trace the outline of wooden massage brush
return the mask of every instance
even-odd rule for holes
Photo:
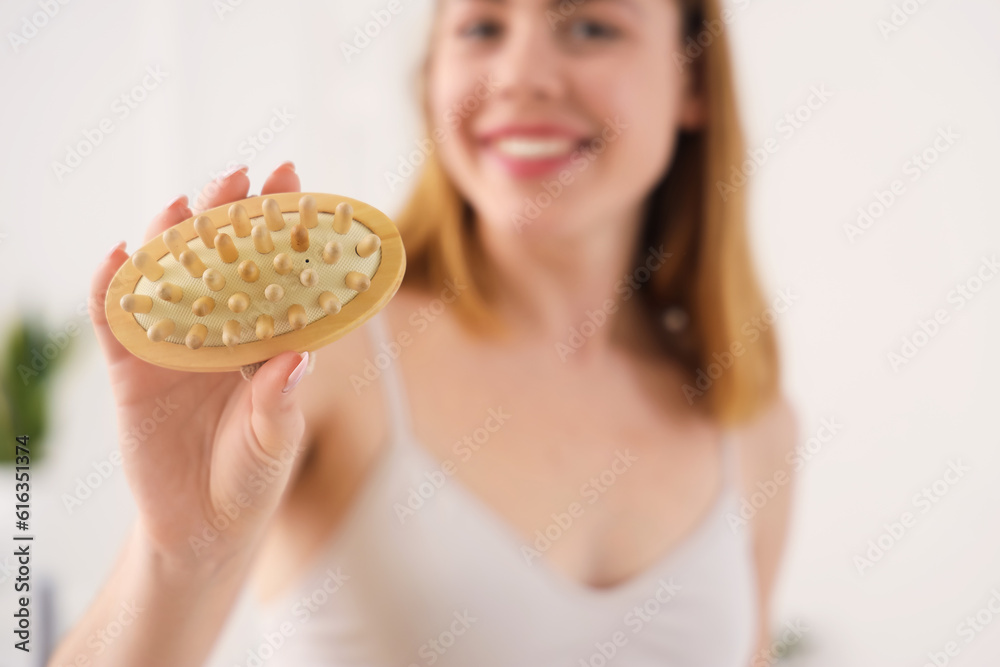
[[[399,288],[405,269],[405,253],[398,230],[386,215],[364,202],[336,195],[316,193],[287,193],[253,197],[205,211],[168,229],[136,251],[117,272],[109,288],[104,308],[113,334],[133,354],[153,364],[178,370],[212,372],[253,369],[282,351],[313,351],[345,335],[382,309]]]

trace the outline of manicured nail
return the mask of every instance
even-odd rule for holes
[[[240,172],[245,173],[248,171],[249,167],[245,165],[238,165],[221,176],[219,180],[223,180],[227,179]]]
[[[187,205],[187,196],[183,194],[173,199],[162,208],[165,210],[167,210],[171,208],[176,207],[179,203],[183,201],[185,206]]]
[[[295,171],[295,163],[291,161],[287,161],[282,163],[275,168],[275,171],[285,168],[293,172]]]
[[[308,351],[301,353],[301,360],[289,376],[282,392],[284,394],[291,392],[299,383],[305,374],[309,359],[309,352]]]
[[[117,251],[126,247],[126,241],[123,240],[113,246],[106,254],[105,259],[109,258]]]

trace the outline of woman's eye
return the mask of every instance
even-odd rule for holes
[[[461,36],[476,39],[485,39],[496,36],[500,32],[500,28],[498,24],[492,21],[479,21],[467,27],[461,31]]]
[[[571,29],[574,36],[586,39],[612,39],[618,36],[618,31],[609,25],[593,21],[585,21],[587,20],[574,23]]]

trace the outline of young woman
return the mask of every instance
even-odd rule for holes
[[[95,273],[93,319],[107,358],[123,433],[146,417],[165,396],[180,407],[141,446],[122,452],[140,515],[113,574],[88,613],[65,639],[51,665],[65,665],[86,654],[94,665],[202,665],[240,592],[249,581],[262,612],[260,632],[242,664],[289,665],[659,665],[734,667],[766,659],[768,604],[786,529],[791,487],[787,462],[796,436],[795,416],[780,392],[776,344],[750,262],[741,189],[717,187],[744,158],[726,42],[726,19],[712,0],[439,0],[421,82],[430,153],[399,222],[409,260],[405,283],[391,303],[372,321],[311,357],[287,352],[267,362],[248,383],[237,374],[187,374],[150,366],[126,352],[109,332],[100,305],[111,277],[128,255],[117,245]],[[247,197],[250,185],[243,167],[209,185],[199,209]],[[97,654],[86,639],[120,615],[123,603],[140,609],[121,636]],[[183,196],[155,216],[147,238],[193,215]],[[269,175],[261,193],[299,190],[294,165],[286,162]],[[742,502],[760,483],[772,490],[764,504]]]

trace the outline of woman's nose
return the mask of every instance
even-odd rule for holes
[[[536,21],[531,24],[523,23],[512,26],[495,63],[495,75],[498,82],[498,93],[501,98],[523,101],[535,101],[559,98],[565,91],[566,86],[564,66],[562,56],[555,43],[555,35],[547,25]]]

